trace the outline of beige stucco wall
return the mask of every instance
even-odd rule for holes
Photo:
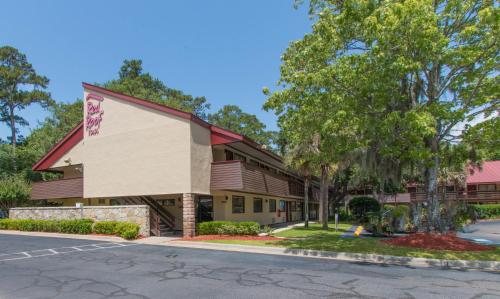
[[[212,156],[211,141],[210,130],[197,124],[192,121],[191,126],[191,193],[204,194],[210,194],[210,181]]]
[[[275,199],[276,201],[277,211],[279,207],[279,200],[282,200],[300,202],[297,200],[293,199],[268,196],[245,193],[237,192],[221,191],[213,194],[214,198],[214,220],[243,221],[257,221],[260,225],[264,225],[276,223],[282,223],[286,221],[286,215],[284,211],[281,212],[278,218],[278,212],[269,212],[269,199]],[[232,213],[232,195],[245,196],[245,213]],[[259,213],[253,213],[253,198],[263,198],[263,212]],[[295,212],[292,212],[292,221],[300,220],[301,213],[299,209]]]
[[[184,193],[191,192],[191,177],[190,156],[191,152],[190,121],[185,119],[147,108],[105,95],[104,100],[101,104],[101,108],[104,112],[99,134],[95,136],[88,136],[88,132],[84,131],[84,197],[100,197]],[[83,113],[87,113],[86,105]],[[84,98],[89,94],[85,91]]]
[[[73,147],[54,163],[51,167],[51,168],[55,168],[68,166],[71,165],[82,164],[83,160],[83,151],[84,153],[83,145],[83,141],[81,141]],[[65,161],[70,161],[70,165],[68,162]]]
[[[149,236],[150,232],[149,211],[149,207],[146,205],[136,205],[134,206],[98,206],[94,207],[86,206],[82,208],[70,207],[40,207],[14,208],[9,210],[9,218],[16,219],[56,220],[90,219],[97,221],[115,221],[132,222],[138,224],[140,227],[140,233],[144,236]]]

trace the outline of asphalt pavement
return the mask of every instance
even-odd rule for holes
[[[500,220],[495,221],[480,221],[475,224],[469,225],[465,228],[466,233],[458,233],[458,236],[467,239],[475,241],[479,243],[490,245],[495,245],[500,246]]]
[[[9,235],[0,235],[0,299],[19,298],[235,298],[430,298],[500,298],[500,274],[475,271],[463,271],[364,264],[297,257],[279,256],[146,245],[124,242],[109,242]]]

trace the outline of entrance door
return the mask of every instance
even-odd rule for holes
[[[211,196],[199,196],[196,201],[196,223],[206,222],[207,221],[213,221],[213,197]]]

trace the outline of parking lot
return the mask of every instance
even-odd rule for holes
[[[209,298],[410,298],[500,298],[500,274],[493,273],[430,269],[414,269],[406,267],[371,265],[304,258],[178,248],[163,246],[139,245],[127,242],[100,242],[83,240],[7,235],[0,234],[0,299],[19,298]]]

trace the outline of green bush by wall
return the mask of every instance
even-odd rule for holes
[[[260,231],[260,225],[256,222],[250,222],[252,221],[244,222],[220,221],[212,221],[208,222],[203,222],[198,224],[197,231],[199,235],[212,235],[216,234],[235,235],[257,235]]]
[[[500,204],[486,204],[482,205],[473,205],[474,209],[476,212],[479,219],[487,219],[500,218]]]
[[[137,238],[139,232],[140,226],[134,223],[127,222],[109,221],[103,221],[95,223],[94,228],[94,232],[100,234],[116,235],[126,239],[133,239]]]
[[[54,232],[76,234],[90,234],[94,232],[101,234],[116,235],[126,239],[134,239],[138,236],[140,227],[137,224],[128,222],[104,221],[94,223],[94,221],[90,219],[62,220],[43,220],[21,219],[0,219],[0,229],[27,231]]]

